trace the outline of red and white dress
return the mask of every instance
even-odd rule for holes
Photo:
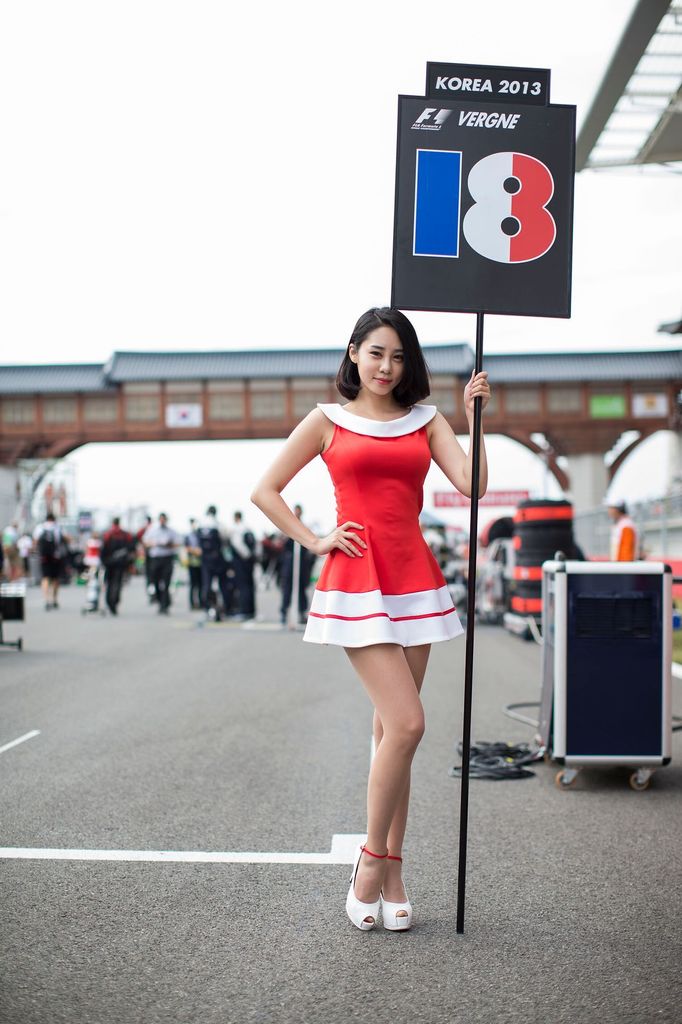
[[[425,425],[436,415],[436,406],[415,405],[406,415],[388,422],[363,418],[335,404],[317,404],[335,426],[331,444],[321,456],[329,470],[335,489],[338,526],[349,520],[365,526],[358,534],[368,546],[361,557],[352,557],[337,548],[328,554],[313,595],[304,638],[308,642],[358,647],[381,643],[396,643],[406,647],[451,639],[464,633],[442,573],[420,530],[419,517],[423,502],[423,484],[432,459]]]

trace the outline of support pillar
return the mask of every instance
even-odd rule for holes
[[[15,467],[0,465],[0,531],[7,525],[17,518],[19,502],[19,473]]]
[[[567,455],[568,473],[570,483],[569,496],[574,506],[574,513],[580,513],[597,508],[603,504],[609,483],[608,476],[608,470],[602,454],[595,453]]]
[[[668,447],[668,454],[667,477],[665,489],[666,493],[679,491],[682,487],[682,432],[678,431],[667,431]]]

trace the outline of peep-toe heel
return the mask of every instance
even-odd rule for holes
[[[381,904],[381,896],[373,903],[360,902],[355,895],[354,885],[361,856],[363,852],[379,859],[385,859],[389,854],[377,855],[361,844],[357,849],[353,870],[350,879],[350,886],[346,901],[346,911],[352,923],[361,930],[370,930],[375,927]],[[365,918],[371,918],[370,922]]]
[[[412,923],[413,909],[409,899],[404,902],[394,902],[386,900],[381,891],[380,896],[384,928],[388,930],[400,931],[409,929]],[[388,855],[388,859],[402,862],[402,857]]]

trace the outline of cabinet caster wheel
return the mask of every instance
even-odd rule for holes
[[[565,790],[571,787],[575,784],[578,775],[577,771],[562,769],[555,775],[555,784],[560,790]]]
[[[633,771],[628,780],[630,788],[638,792],[646,790],[649,786],[651,778],[651,772],[645,770]]]

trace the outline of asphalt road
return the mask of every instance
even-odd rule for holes
[[[329,860],[332,838],[362,833],[372,710],[341,649],[302,644],[300,633],[227,624],[201,627],[180,589],[170,619],[158,617],[137,581],[127,588],[119,619],[80,615],[83,589],[65,588],[59,611],[46,613],[36,590],[29,593],[27,622],[6,626],[7,637],[23,634],[26,651],[0,650],[0,747],[36,728],[40,734],[0,753],[1,847],[37,850],[110,851],[105,860],[0,857],[0,1022],[15,1024],[195,1024],[364,1021],[442,1024],[611,1024],[677,1024],[682,1018],[680,868],[682,861],[682,733],[675,734],[672,764],[656,773],[648,792],[631,792],[626,769],[583,770],[574,789],[561,793],[554,784],[555,766],[539,764],[534,778],[510,782],[471,781],[466,934],[455,934],[459,782],[449,776],[461,727],[464,639],[434,646],[424,691],[427,731],[414,763],[412,808],[405,849],[405,877],[417,920],[410,933],[358,932],[344,916],[349,866]],[[528,741],[533,730],[502,715],[503,703],[539,699],[540,649],[489,626],[477,630],[473,738]],[[197,853],[196,861],[125,861],[119,851]],[[257,863],[258,854],[318,854],[318,863]],[[246,863],[210,862],[208,854],[251,853]],[[266,593],[259,603],[274,620],[275,596]],[[673,709],[681,714],[680,682],[676,682]]]

